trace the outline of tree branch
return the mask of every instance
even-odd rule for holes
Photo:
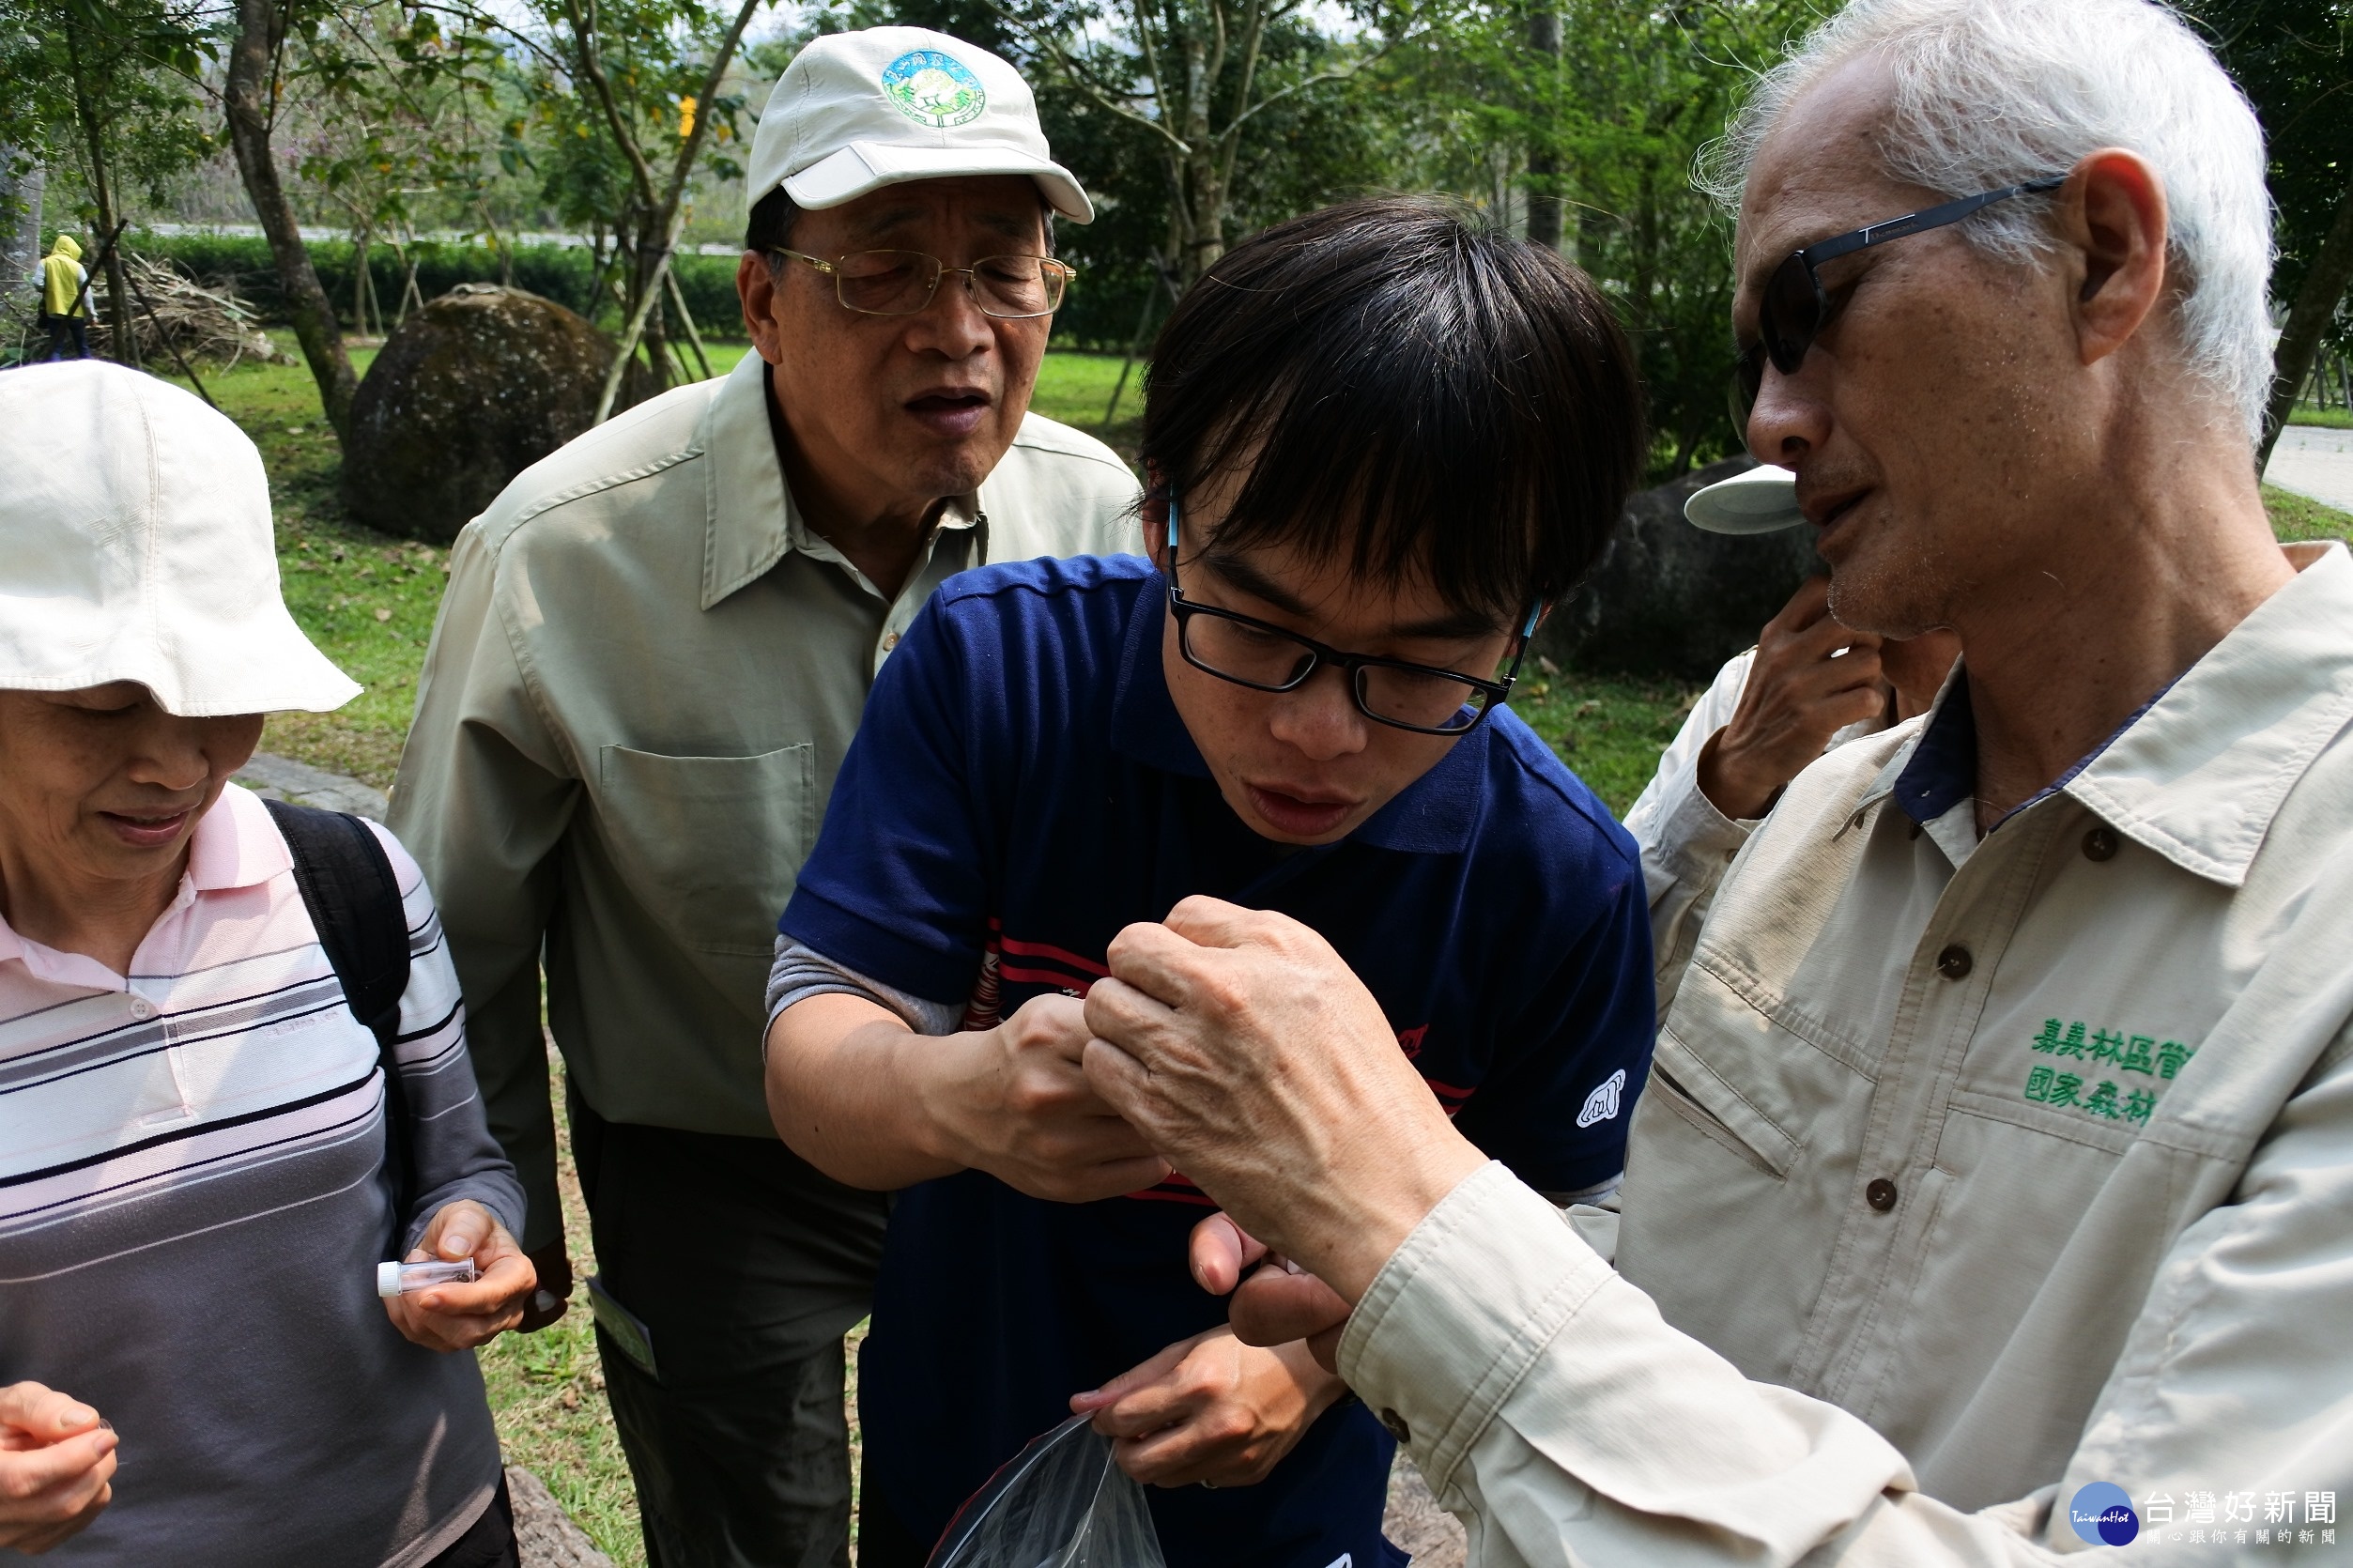
[[[768,0],[745,0],[714,57],[696,101],[697,105],[694,127],[680,147],[666,200],[673,207],[681,200],[684,187],[708,134],[711,118],[711,103],[754,12]]]
[[[585,23],[577,0],[563,0],[563,10],[575,33],[580,70],[589,79],[616,143],[631,168],[642,202],[649,211],[659,209],[654,173],[623,119],[598,55],[595,39],[594,0],[589,0],[589,9]]]

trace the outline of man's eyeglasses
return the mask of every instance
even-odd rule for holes
[[[1785,376],[1796,374],[1816,339],[1835,316],[1845,300],[1834,300],[1821,282],[1818,269],[1822,264],[1872,246],[1957,223],[1990,205],[2020,194],[2046,192],[2064,185],[2068,177],[2057,176],[1988,192],[1842,234],[1792,252],[1768,278],[1760,300],[1758,340],[1743,349],[1737,360],[1730,388],[1730,407],[1736,428],[1745,433],[1761,387],[1767,360]]]
[[[1542,607],[1530,607],[1512,664],[1499,679],[1483,679],[1449,669],[1346,653],[1253,617],[1184,599],[1177,581],[1177,504],[1173,493],[1168,500],[1168,606],[1177,628],[1179,650],[1189,664],[1211,675],[1258,691],[1288,692],[1300,686],[1324,664],[1345,671],[1356,705],[1367,719],[1427,735],[1459,736],[1475,728],[1492,708],[1507,701]]]
[[[928,254],[900,250],[866,251],[829,260],[781,247],[770,247],[775,254],[810,266],[832,278],[839,304],[856,313],[879,315],[917,315],[929,306],[944,275],[961,276],[979,311],[995,319],[1022,319],[1053,315],[1059,307],[1075,269],[1053,258],[1032,255],[1004,255],[980,258],[967,268],[950,268]]]

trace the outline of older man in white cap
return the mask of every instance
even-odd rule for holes
[[[760,1041],[774,922],[791,895],[873,675],[933,589],[951,573],[992,561],[1132,549],[1134,478],[1100,442],[1026,412],[1050,326],[1071,272],[1052,257],[1051,218],[1092,219],[1079,182],[1050,157],[1028,87],[1005,61],[944,34],[897,26],[822,38],[801,51],[770,98],[749,160],[751,208],[738,285],[756,352],[726,378],[674,391],[584,437],[520,476],[461,537],[392,809],[438,890],[470,1009],[491,1124],[522,1172],[531,1199],[527,1242],[550,1284],[566,1281],[540,999],[567,1068],[567,1102],[601,1274],[590,1283],[610,1400],[638,1486],[650,1560],[657,1566],[845,1562],[849,1497],[841,1335],[866,1313],[884,1219],[884,1198],[826,1180],[777,1142],[763,1099]]]

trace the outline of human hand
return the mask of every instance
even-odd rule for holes
[[[1349,1302],[1320,1279],[1269,1250],[1221,1211],[1197,1223],[1190,1237],[1189,1251],[1193,1277],[1210,1295],[1230,1296],[1228,1322],[1243,1344],[1266,1347],[1302,1341],[1319,1366],[1335,1372],[1337,1345],[1352,1310]],[[1262,1262],[1266,1265],[1245,1275],[1243,1270]]]
[[[1130,925],[1110,945],[1111,976],[1096,982],[1085,1002],[1085,1076],[1104,1099],[1227,1210],[1243,1230],[1303,1264],[1353,1301],[1411,1229],[1485,1158],[1457,1132],[1402,1052],[1379,1006],[1322,936],[1290,917],[1195,896],[1179,902],[1164,923]]]
[[[1152,1186],[1166,1176],[1169,1167],[1090,1085],[1080,1063],[1089,1033],[1082,1002],[1064,995],[1043,995],[1030,999],[995,1028],[957,1038],[961,1063],[922,1085],[930,1119],[946,1140],[945,1152],[956,1164],[983,1170],[1030,1196],[1066,1204],[1090,1202]]]
[[[537,1283],[515,1328],[516,1332],[531,1333],[552,1325],[564,1314],[574,1285],[574,1274],[564,1241],[561,1239],[526,1254],[535,1273]]]
[[[1072,1411],[1092,1416],[1093,1429],[1113,1438],[1115,1462],[1138,1481],[1171,1488],[1198,1483],[1215,1486],[1247,1485],[1261,1482],[1346,1387],[1297,1344],[1266,1349],[1243,1344],[1230,1328],[1220,1328],[1180,1342],[1095,1391],[1071,1396]]]
[[[1827,578],[1809,578],[1761,632],[1756,656],[1731,718],[1706,743],[1698,764],[1699,788],[1725,816],[1743,821],[1761,817],[1791,780],[1822,754],[1836,731],[1884,711],[1888,689],[1880,663],[1880,638],[1845,627],[1829,615]]]
[[[480,1276],[472,1283],[434,1286],[421,1292],[385,1299],[384,1307],[392,1324],[411,1342],[431,1349],[448,1351],[472,1348],[516,1326],[537,1283],[533,1266],[503,1225],[480,1203],[462,1199],[438,1210],[408,1261],[472,1259]]]
[[[95,1410],[39,1383],[27,1381],[0,1388],[0,1545],[28,1555],[42,1553],[83,1530],[109,1504],[118,1439]]]

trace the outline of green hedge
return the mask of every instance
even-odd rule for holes
[[[169,237],[133,233],[126,246],[137,253],[172,259],[200,278],[228,281],[270,321],[285,318],[283,300],[266,239],[256,236],[184,235]],[[1055,321],[1056,345],[1125,349],[1148,277],[1124,278],[1112,269],[1087,270]],[[618,331],[619,314],[608,294],[598,308],[592,308],[592,256],[585,247],[535,244],[516,247],[513,258],[513,282]],[[673,261],[688,307],[704,336],[740,340],[744,334],[734,282],[738,256],[686,254]],[[500,282],[500,255],[489,246],[428,241],[414,248],[419,263],[417,283],[423,298],[432,300],[461,282]],[[310,256],[331,301],[349,328],[355,248],[346,240],[311,242]],[[397,315],[405,270],[389,247],[373,246],[368,256],[372,282],[388,320]]]
[[[170,258],[201,278],[229,281],[269,319],[284,318],[283,300],[267,241],[260,237],[205,235],[133,235],[127,247],[141,254]],[[620,322],[608,295],[597,310],[589,298],[594,264],[587,248],[537,244],[515,248],[512,282],[616,329]],[[743,331],[734,283],[736,256],[687,254],[673,259],[682,290],[700,330],[708,336],[740,338]],[[428,300],[465,282],[500,282],[501,275],[500,254],[489,246],[428,241],[415,247],[420,295]],[[347,240],[314,241],[307,247],[325,291],[346,325],[349,327],[356,249]],[[403,266],[388,247],[372,246],[367,260],[377,297],[388,317],[396,315],[405,275]]]

